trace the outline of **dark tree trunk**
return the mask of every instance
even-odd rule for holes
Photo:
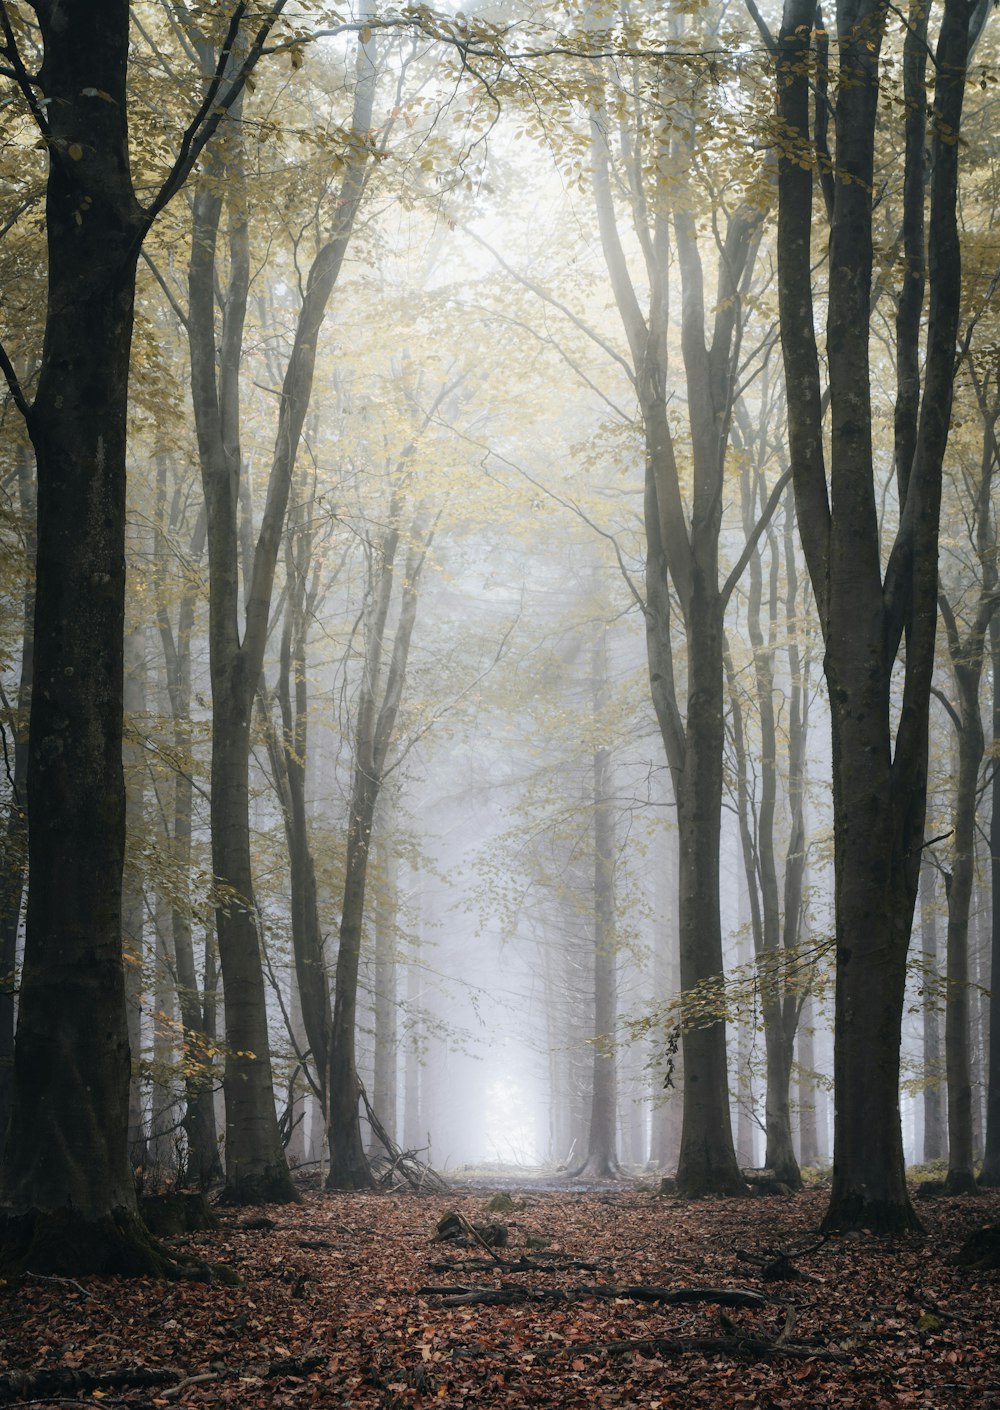
[[[45,335],[35,401],[29,406],[4,353],[3,365],[34,445],[38,471],[38,539],[35,616],[35,665],[28,786],[38,810],[28,838],[30,881],[9,1143],[0,1180],[0,1200],[6,1212],[0,1260],[40,1271],[149,1273],[165,1268],[138,1218],[127,1153],[128,1049],[121,943],[121,889],[124,843],[122,744],[125,482],[128,381],[137,255],[152,220],[174,195],[245,79],[245,72],[223,93],[218,85],[185,136],[184,150],[149,209],[140,210],[131,184],[126,101],[130,8],[124,0],[96,0],[86,8],[39,0],[34,6],[45,56],[37,78],[28,77],[5,12],[5,54],[50,155],[46,197],[48,288]],[[263,18],[251,55],[255,62],[283,0]],[[236,6],[233,29],[245,10]]]
[[[839,64],[851,79],[837,88],[835,111],[837,173],[831,220],[827,338],[831,412],[829,484],[826,473],[810,250],[814,150],[809,125],[811,46],[820,29],[812,2],[786,0],[778,56],[779,113],[785,129],[779,161],[779,304],[788,397],[790,445],[800,531],[823,627],[832,728],[837,967],[835,1062],[835,1143],[833,1189],[824,1227],[912,1228],[918,1225],[906,1192],[898,1102],[899,1050],[908,945],[919,872],[926,794],[928,706],[933,668],[941,472],[950,415],[960,292],[960,255],[956,219],[958,148],[971,10],[968,0],[946,0],[937,49],[929,252],[929,322],[917,435],[908,444],[900,427],[896,461],[901,520],[883,580],[875,489],[868,354],[872,264],[872,197],[881,43],[887,11],[880,3],[841,4],[838,10]],[[906,643],[903,697],[898,726],[891,726],[890,695],[894,665],[903,637]],[[924,182],[923,142],[907,142],[907,182]],[[905,389],[912,322],[903,318],[898,331],[899,383]],[[906,205],[907,238],[923,210],[923,186]],[[820,74],[819,106],[825,118],[825,74]]]
[[[3,1151],[11,1107],[14,1048],[17,945],[27,867],[27,810],[28,720],[33,672],[34,562],[36,549],[34,464],[27,444],[21,443],[17,449],[18,490],[26,566],[23,607],[21,672],[14,720],[9,721],[13,736],[12,793],[5,822],[0,871],[0,1157]]]
[[[335,998],[330,1059],[329,1128],[329,1170],[327,1187],[331,1189],[361,1189],[373,1187],[374,1181],[362,1144],[358,1107],[360,1087],[357,1073],[355,1044],[357,995],[368,860],[379,781],[361,761],[356,763],[347,842],[347,866],[337,962]]]
[[[35,6],[45,49],[40,81],[51,156],[47,189],[48,295],[45,340],[36,396],[27,418],[38,470],[38,540],[28,786],[33,815],[29,838],[30,887],[13,1080],[12,1117],[2,1173],[2,1261],[37,1271],[156,1273],[162,1267],[139,1222],[127,1149],[129,1066],[121,945],[121,887],[124,846],[122,735],[126,414],[135,275],[142,221],[129,178],[125,93],[129,9],[123,0],[103,0],[83,9],[40,2]]]

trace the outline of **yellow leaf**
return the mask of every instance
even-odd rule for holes
[[[83,156],[83,148],[78,144],[74,143],[69,145],[68,149],[68,154],[72,160],[77,161],[81,160]]]

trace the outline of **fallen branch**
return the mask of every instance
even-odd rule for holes
[[[609,1262],[596,1262],[541,1253],[534,1255],[522,1255],[515,1261],[500,1260],[496,1255],[492,1260],[477,1258],[435,1261],[429,1264],[431,1271],[439,1272],[482,1271],[497,1267],[506,1273],[562,1271],[573,1270],[591,1272],[599,1272],[612,1268]]]
[[[705,1287],[662,1288],[643,1285],[620,1286],[601,1284],[577,1286],[561,1289],[535,1289],[516,1286],[493,1288],[457,1285],[427,1285],[416,1290],[418,1296],[440,1296],[443,1306],[449,1307],[478,1304],[503,1306],[527,1302],[574,1302],[586,1298],[608,1300],[625,1299],[664,1304],[706,1302],[729,1307],[761,1307],[768,1301],[763,1294],[752,1290]]]
[[[475,1226],[459,1211],[448,1211],[438,1223],[436,1232],[431,1242],[442,1242],[463,1235],[470,1237],[488,1253],[493,1261],[503,1269],[506,1265],[506,1260],[496,1252],[484,1235],[485,1231],[497,1231],[496,1241],[503,1246],[507,1240],[507,1231],[504,1225]]]
[[[9,1371],[0,1375],[0,1403],[36,1398],[55,1398],[75,1392],[105,1392],[126,1387],[154,1387],[173,1386],[180,1378],[180,1373],[166,1368],[126,1367],[104,1372],[95,1372],[64,1367],[55,1367],[32,1371]]]
[[[798,1269],[791,1260],[806,1256],[819,1250],[827,1241],[826,1235],[817,1242],[805,1247],[791,1250],[773,1249],[766,1250],[764,1255],[757,1254],[744,1250],[736,1249],[736,1256],[738,1260],[752,1264],[760,1268],[762,1280],[769,1281],[800,1280],[823,1284],[824,1279]]]
[[[537,1353],[537,1360],[546,1362],[563,1355],[577,1356],[584,1354],[622,1355],[637,1351],[668,1357],[674,1357],[692,1354],[715,1354],[754,1359],[767,1359],[773,1357],[787,1357],[795,1359],[811,1359],[848,1364],[849,1358],[842,1353],[823,1348],[779,1342],[772,1342],[750,1337],[730,1338],[684,1338],[654,1337],[611,1342],[573,1343],[567,1347]]]
[[[430,1166],[419,1160],[417,1151],[404,1151],[393,1141],[375,1112],[363,1085],[359,1082],[359,1093],[370,1125],[375,1135],[386,1151],[389,1159],[388,1168],[380,1180],[380,1184],[389,1184],[395,1175],[399,1175],[415,1190],[422,1193],[427,1188],[442,1193],[448,1192],[450,1188],[447,1181]]]

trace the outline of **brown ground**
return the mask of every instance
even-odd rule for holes
[[[967,1273],[949,1259],[969,1230],[1000,1219],[1000,1194],[919,1203],[927,1239],[837,1238],[795,1262],[818,1281],[763,1282],[760,1268],[735,1255],[807,1244],[824,1208],[825,1194],[684,1204],[634,1187],[514,1194],[518,1209],[487,1213],[488,1189],[442,1196],[310,1194],[302,1206],[226,1213],[222,1229],[177,1241],[193,1254],[237,1268],[244,1285],[30,1278],[0,1288],[0,1402],[35,1406],[188,1407],[459,1407],[513,1405],[544,1407],[755,1407],[759,1410],[888,1410],[903,1406],[942,1410],[1000,1406],[1000,1273]],[[707,1301],[669,1305],[571,1290],[608,1285],[755,1289],[768,1299],[761,1307],[731,1309]],[[482,1249],[430,1243],[437,1221],[450,1208],[477,1222],[503,1220],[509,1227],[508,1265],[526,1257],[533,1267],[502,1268]],[[427,1288],[457,1285],[477,1289],[564,1290],[570,1298],[450,1306]],[[160,1371],[162,1385],[115,1384],[144,1371]],[[275,1228],[245,1227],[264,1213]],[[15,1373],[60,1372],[54,1379]]]

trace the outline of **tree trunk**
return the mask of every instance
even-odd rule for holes
[[[423,1001],[420,961],[421,953],[419,929],[412,943],[412,951],[406,966],[406,1013],[408,1030],[405,1041],[404,1079],[403,1143],[407,1150],[422,1149],[426,1139],[426,1125],[421,1099],[422,1092],[423,1026],[420,1017]]]
[[[17,945],[27,867],[27,810],[28,722],[33,671],[34,565],[36,547],[34,466],[28,445],[21,441],[16,449],[19,504],[25,553],[21,670],[15,717],[10,723],[13,739],[12,793],[5,822],[0,873],[0,1158],[3,1151],[11,1109],[14,1052]]]
[[[814,1005],[811,995],[806,995],[797,1029],[798,1057],[798,1078],[797,1087],[799,1122],[799,1158],[801,1166],[811,1168],[818,1164],[820,1155],[818,1135],[817,1088],[813,1074],[815,1070],[814,1016]]]
[[[974,880],[977,789],[980,766],[985,747],[979,709],[979,670],[967,659],[952,662],[959,683],[961,727],[958,738],[958,770],[953,811],[954,835],[951,872],[945,876],[948,907],[948,925],[946,963],[945,1051],[948,1099],[948,1170],[945,1189],[948,1194],[968,1193],[975,1189],[970,1045],[969,920]],[[981,667],[982,644],[980,640],[978,662]]]
[[[45,96],[50,164],[47,187],[48,297],[45,342],[35,400],[27,415],[38,468],[38,540],[28,788],[33,814],[29,838],[30,889],[14,1068],[11,1124],[0,1184],[4,1215],[0,1260],[39,1272],[156,1273],[163,1268],[138,1219],[127,1145],[129,1057],[121,947],[121,886],[124,849],[124,793],[122,763],[126,418],[135,275],[142,220],[129,181],[125,81],[128,53],[128,7],[123,0],[101,0],[83,10],[42,3],[35,5],[45,49],[38,87]]]
[[[617,1019],[617,954],[614,882],[614,831],[611,753],[598,742],[593,752],[593,861],[594,1007],[592,1089],[586,1154],[583,1162],[574,1173],[581,1178],[614,1179],[620,1172],[617,1150],[617,1057],[615,1047],[615,1030]],[[609,699],[606,628],[602,622],[595,629],[592,662],[592,690],[593,724],[598,740],[605,730]]]
[[[368,860],[378,782],[361,761],[356,763],[347,842],[347,866],[337,962],[330,1063],[329,1128],[329,1169],[327,1189],[363,1189],[373,1187],[375,1183],[363,1149],[358,1111],[359,1089],[355,1052],[357,992]]]
[[[779,158],[779,309],[788,396],[790,446],[800,533],[822,623],[832,726],[837,968],[835,1055],[835,1143],[833,1189],[824,1228],[908,1229],[918,1225],[906,1191],[898,1101],[899,1055],[907,950],[917,886],[926,797],[928,708],[933,670],[941,475],[950,417],[960,294],[960,253],[956,217],[958,156],[971,7],[967,0],[946,0],[936,54],[930,223],[928,228],[929,312],[917,436],[907,440],[908,425],[897,427],[896,464],[901,521],[883,574],[874,474],[869,346],[873,252],[872,207],[881,43],[887,11],[875,0],[838,8],[838,62],[851,81],[837,86],[835,109],[837,181],[832,205],[826,350],[830,385],[830,476],[827,480],[818,354],[813,319],[811,225],[814,149],[809,120],[812,44],[825,37],[813,3],[786,0],[777,54],[779,113],[785,133]],[[924,202],[924,143],[906,134],[906,180],[920,195],[906,200],[907,239],[919,238]],[[897,329],[898,382],[905,389],[914,319],[901,317]],[[902,706],[894,727],[889,704],[894,665],[905,638]],[[825,124],[826,96],[825,52],[816,71],[817,105]],[[926,87],[918,82],[922,115]]]
[[[989,1032],[986,1129],[983,1161],[979,1179],[980,1186],[994,1188],[1000,1186],[1000,770],[994,766],[991,787],[990,862],[991,918]],[[1000,618],[994,613],[989,626],[992,675],[992,735],[994,752],[1000,740]]]
[[[141,628],[127,633],[125,643],[124,709],[128,727],[125,745],[126,837],[134,840],[134,858],[125,873],[122,900],[122,932],[128,1038],[131,1056],[128,1123],[129,1158],[133,1168],[144,1167],[146,1157],[142,1089],[139,1070],[142,1042],[142,1008],[146,903],[143,876],[138,853],[144,826],[143,750],[137,739],[140,719],[146,714],[146,685],[145,634]]]
[[[744,1190],[733,1143],[729,1101],[725,1019],[721,1016],[723,968],[719,889],[723,742],[723,643],[721,603],[716,593],[714,603],[692,598],[685,614],[688,640],[688,684],[686,737],[683,769],[675,779],[679,840],[679,941],[681,989],[696,1004],[692,1017],[685,1017],[682,1039],[684,1068],[683,1123],[677,1175],[678,1190],[686,1195],[735,1194]]]
[[[375,910],[375,925],[374,1072],[372,1098],[374,1109],[390,1138],[396,1140],[397,1119],[396,1069],[397,1065],[396,980],[396,960],[397,890],[396,861],[389,844],[384,843],[381,848],[383,862],[380,894]],[[385,1154],[373,1132],[370,1155]]]
[[[942,1081],[943,1069],[940,1030],[937,915],[936,910],[936,871],[929,862],[922,865],[919,885],[923,976],[923,1068],[924,1076],[923,1099],[923,1161],[928,1162],[943,1160],[946,1154],[944,1127],[945,1120]]]

